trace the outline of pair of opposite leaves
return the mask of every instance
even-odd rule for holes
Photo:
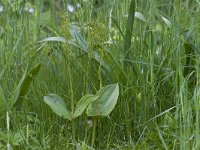
[[[47,105],[58,115],[62,117],[71,121],[72,120],[80,116],[85,110],[86,108],[86,114],[89,116],[106,116],[110,114],[110,113],[114,108],[117,102],[119,93],[119,88],[118,84],[111,84],[99,90],[95,95],[89,94],[84,95],[78,102],[76,105],[74,113],[73,113],[70,111],[68,109],[64,101],[59,95],[55,94],[50,94],[46,96],[44,96],[44,100]]]

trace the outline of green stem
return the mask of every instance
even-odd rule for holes
[[[77,143],[76,142],[76,132],[75,128],[76,124],[75,126],[75,121],[73,119],[72,126],[72,132],[73,140],[73,144]]]
[[[89,84],[89,77],[88,79],[89,75],[90,64],[92,56],[92,52],[89,52],[88,55],[88,61],[86,73],[85,80],[85,94],[88,94],[89,92],[89,88],[88,90]]]
[[[98,76],[99,80],[100,90],[102,87],[102,83],[101,70],[103,58],[104,52],[103,54],[103,50],[102,48],[100,52],[101,52],[100,58],[100,62],[98,70]]]
[[[95,118],[94,120],[93,130],[92,137],[92,142],[91,146],[94,147],[95,143],[96,131],[97,120]]]
[[[71,72],[72,74],[71,67],[70,50],[69,50],[67,55],[68,65],[67,63],[68,77],[68,82],[69,92],[71,103],[71,109],[73,115],[74,113],[74,98],[73,89],[72,80],[72,76]],[[73,142],[75,145],[76,141],[76,133],[75,126],[76,126],[74,121],[73,119],[72,126],[72,130]]]
[[[88,131],[88,126],[86,126],[85,129],[85,134],[84,138],[86,141],[87,137]]]

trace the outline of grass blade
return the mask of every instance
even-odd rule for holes
[[[132,36],[133,26],[135,15],[135,0],[131,0],[131,2],[129,10],[128,18],[127,23],[126,32],[124,40],[124,54],[128,55],[127,54],[129,49],[130,49],[131,45],[131,40]]]
[[[38,73],[41,67],[41,64],[37,64],[36,66],[32,68],[30,72],[26,73],[26,71],[23,76],[17,86],[15,90],[12,98],[11,107],[18,102],[19,98],[23,96],[27,93],[31,83],[32,83],[32,82],[34,78]]]

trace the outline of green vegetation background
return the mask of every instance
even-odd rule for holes
[[[77,0],[73,1],[61,0],[31,0],[5,1],[1,0],[0,4],[1,8],[0,15],[0,149],[94,149],[153,149],[176,149],[187,150],[192,149],[196,150],[200,149],[200,84],[199,80],[200,74],[200,0],[194,0],[108,0]],[[69,109],[72,99],[74,104],[84,95],[89,93],[94,94],[102,87],[117,82],[120,88],[118,101],[113,111],[106,117],[101,117],[96,120],[84,114],[73,122],[64,119],[56,115],[44,102],[44,96],[51,93],[56,93],[64,99]],[[25,86],[24,91],[19,91],[20,80],[36,66],[32,73],[28,75],[30,83]],[[74,8],[74,12],[66,12],[69,4]],[[18,103],[13,103],[13,94],[19,96],[14,98]],[[94,122],[96,122],[96,132],[94,137]],[[72,127],[76,130],[75,137]],[[37,64],[41,65],[38,70]],[[45,39],[52,36],[52,39]]]

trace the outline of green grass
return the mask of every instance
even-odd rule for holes
[[[200,0],[194,0],[162,0],[158,1],[148,0],[124,0],[105,1],[94,5],[94,0],[80,1],[71,1],[71,5],[80,2],[81,8],[71,13],[65,13],[68,0],[50,1],[44,0],[7,2],[2,0],[0,4],[4,5],[4,10],[0,14],[0,149],[70,149],[117,149],[121,150],[166,149],[196,150],[200,149],[200,61]],[[119,84],[119,96],[116,106],[108,116],[102,117],[88,117],[86,113],[71,121],[64,119],[55,114],[44,101],[44,96],[55,93],[64,99],[68,109],[73,112],[79,99],[87,94],[94,94],[103,87],[115,83]],[[63,37],[67,42],[52,41],[38,42],[48,37]],[[37,75],[31,71],[37,64],[42,64]],[[23,76],[29,78],[20,90],[19,82],[23,80]],[[34,14],[25,11],[24,7],[34,8]],[[14,95],[17,103],[12,104]],[[136,12],[134,17],[134,7]]]

